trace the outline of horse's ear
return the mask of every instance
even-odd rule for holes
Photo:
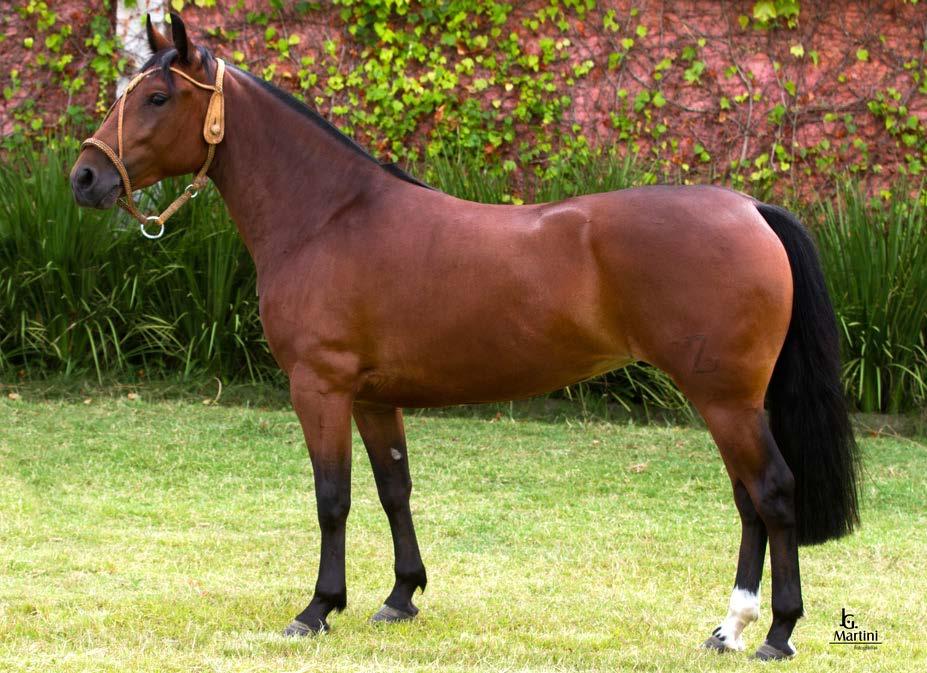
[[[170,41],[154,27],[150,13],[146,17],[146,29],[149,46],[152,52],[155,53],[172,46]]]
[[[189,56],[192,50],[188,40],[186,30],[183,21],[179,15],[175,13],[170,13],[173,44],[178,52],[179,60],[183,63],[189,63]]]

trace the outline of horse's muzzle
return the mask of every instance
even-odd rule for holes
[[[109,165],[96,166],[92,160],[79,159],[71,170],[70,179],[72,190],[77,204],[83,207],[90,207],[102,209],[107,209],[113,206],[122,192],[122,184],[118,174]]]

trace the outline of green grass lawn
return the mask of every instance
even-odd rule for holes
[[[392,588],[392,547],[365,453],[355,438],[353,504],[348,524],[348,608],[330,619],[333,630],[321,637],[290,641],[277,634],[309,601],[317,567],[318,539],[309,462],[295,417],[290,411],[141,400],[94,399],[90,404],[0,399],[0,671],[235,671],[438,670],[461,671],[579,670],[710,671],[781,669],[796,671],[921,671],[927,669],[927,504],[927,447],[902,438],[864,438],[866,465],[864,528],[852,538],[801,551],[806,613],[794,636],[800,655],[790,663],[760,664],[743,654],[719,656],[697,649],[726,611],[739,539],[739,523],[721,461],[705,430],[464,414],[411,415],[406,419],[413,478],[413,511],[429,579],[428,591],[415,599],[422,612],[414,623],[374,626],[366,622]],[[886,643],[873,652],[828,645],[845,606],[866,629],[877,629]],[[744,634],[750,651],[762,642],[770,618],[768,566],[762,589],[761,620]]]

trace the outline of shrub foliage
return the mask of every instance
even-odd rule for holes
[[[140,238],[135,222],[117,210],[103,212],[76,208],[67,181],[67,169],[75,158],[74,141],[51,141],[39,154],[27,143],[7,153],[8,169],[0,173],[0,379],[40,378],[51,373],[135,380],[146,377],[186,378],[213,375],[227,381],[282,380],[262,337],[252,263],[214,188],[207,189],[172,218],[168,235],[155,243]],[[804,218],[814,226],[844,337],[846,390],[860,410],[900,412],[922,404],[927,396],[927,231],[924,192],[900,187],[871,200],[857,183],[846,183],[836,197],[805,209]],[[536,200],[553,200],[576,194],[610,190],[653,181],[653,175],[617,154],[601,153],[587,161],[560,165],[557,177],[528,184],[529,194]],[[489,171],[479,161],[463,155],[436,157],[418,171],[438,188],[461,197],[487,202],[515,202],[511,175]],[[649,366],[637,365],[567,392],[586,401],[589,396],[648,407],[679,409],[685,402],[664,375]],[[161,211],[183,185],[171,179],[150,192],[142,206]]]

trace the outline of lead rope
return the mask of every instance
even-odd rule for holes
[[[212,92],[204,123],[203,134],[208,147],[206,160],[192,181],[176,199],[159,215],[144,215],[137,208],[132,198],[133,191],[128,173],[122,160],[123,148],[124,108],[129,93],[146,77],[158,68],[153,68],[139,74],[131,80],[126,89],[115,104],[117,111],[117,148],[116,152],[106,143],[92,136],[82,142],[81,149],[90,146],[96,147],[111,161],[119,173],[122,181],[125,194],[117,200],[118,204],[139,222],[142,235],[150,239],[157,239],[164,235],[166,221],[188,201],[196,197],[199,191],[206,186],[208,179],[206,174],[214,158],[216,146],[224,138],[224,97],[223,90],[225,63],[222,59],[217,59],[217,70],[215,84],[203,84],[173,66],[169,69],[198,87]],[[159,224],[159,230],[155,233],[149,233],[147,226],[152,223]],[[106,117],[113,112],[111,107]]]

